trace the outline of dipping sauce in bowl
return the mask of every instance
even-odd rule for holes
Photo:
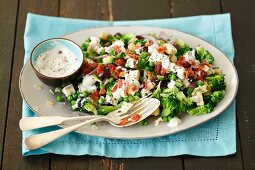
[[[78,76],[80,72],[83,61],[83,53],[79,46],[75,43],[69,40],[61,38],[52,38],[54,39],[49,39],[42,42],[37,45],[33,50],[31,54],[30,61],[33,68],[36,74],[41,81],[46,84],[52,86],[59,86],[64,83],[70,81]]]

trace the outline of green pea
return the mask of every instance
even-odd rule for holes
[[[175,80],[174,81],[178,78],[177,77],[175,73],[171,73],[173,74],[169,74],[168,78],[171,80]]]
[[[56,97],[56,98],[58,102],[62,102],[64,100],[63,96],[59,95]]]
[[[72,106],[75,105],[76,101],[74,100],[72,100],[71,103]]]
[[[99,104],[103,104],[105,100],[104,97],[100,97],[98,101]]]
[[[148,121],[144,121],[143,124],[145,126],[146,126],[150,123]]]
[[[162,117],[163,122],[168,122],[168,117],[166,116],[164,117]]]
[[[105,87],[105,85],[104,84],[100,84],[100,89],[104,89]]]
[[[192,87],[188,87],[187,90],[187,94],[191,94],[194,90]]]
[[[101,50],[99,53],[99,55],[104,55],[105,54],[105,50]]]
[[[160,81],[163,81],[164,79],[164,77],[163,76],[159,76],[156,78]]]
[[[114,50],[110,50],[109,54],[112,56],[115,55],[115,51]]]
[[[82,96],[84,97],[86,97],[90,94],[86,91],[83,91]]]
[[[124,102],[128,102],[129,101],[129,97],[124,97]]]
[[[204,82],[200,80],[197,82],[197,86],[203,86],[204,84]]]
[[[67,101],[71,102],[73,99],[73,97],[71,95],[67,97]]]
[[[135,101],[137,101],[141,98],[139,96],[134,96]]]
[[[106,95],[107,95],[111,96],[112,94],[111,90],[107,91],[106,90]]]
[[[120,54],[119,52],[116,56],[116,58],[122,58],[121,52]]]
[[[149,64],[150,67],[154,67],[155,65],[153,61],[150,61]]]
[[[135,101],[134,97],[130,95],[129,98],[129,102],[131,102]]]
[[[144,120],[143,120],[139,122],[138,121],[138,125],[144,125]]]
[[[108,79],[108,82],[111,83],[115,80],[111,77],[111,78]]]
[[[146,66],[145,69],[147,71],[151,70],[150,69],[150,67]]]
[[[117,100],[120,102],[123,101],[123,97],[121,97]]]
[[[135,93],[135,96],[141,97],[141,93],[139,91]]]
[[[72,96],[75,101],[78,97],[78,94],[77,93],[73,93]]]
[[[175,85],[177,88],[180,88],[184,85],[180,82],[176,82]]]

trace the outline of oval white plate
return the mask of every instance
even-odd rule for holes
[[[108,27],[89,29],[79,31],[63,36],[81,45],[87,37],[94,36],[98,36],[100,33],[105,32],[114,34],[118,32],[123,33],[127,33],[144,34],[165,32],[170,35],[180,39],[186,42],[192,47],[196,47],[197,45],[201,45],[211,52],[215,59],[215,64],[221,68],[226,77],[227,88],[225,97],[217,106],[212,113],[204,115],[192,117],[186,114],[182,116],[182,123],[178,126],[174,128],[169,128],[165,122],[156,127],[153,123],[157,117],[151,117],[150,122],[148,126],[141,126],[137,125],[125,128],[116,128],[105,122],[100,123],[98,124],[99,130],[93,130],[88,126],[78,129],[77,132],[90,135],[111,138],[131,139],[144,138],[149,138],[162,136],[171,134],[185,130],[207,121],[217,116],[225,110],[233,101],[237,92],[238,84],[238,76],[235,68],[231,62],[220,50],[201,39],[196,37],[176,30],[153,27],[144,27],[129,26],[125,27]],[[54,106],[47,105],[47,101],[54,101],[57,103],[54,95],[48,92],[50,88],[42,84],[35,74],[29,62],[27,62],[21,71],[19,83],[21,94],[23,98],[31,109],[39,115],[42,116],[51,116],[55,115],[66,116],[73,116],[78,113],[72,112],[68,107],[57,104]],[[37,84],[43,85],[42,90],[38,90],[33,86]],[[62,126],[69,126],[75,122],[71,122],[69,123]]]

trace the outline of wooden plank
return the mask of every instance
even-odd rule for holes
[[[116,20],[131,20],[148,19],[167,18],[171,17],[170,16],[170,7],[169,0],[149,0],[145,1],[133,0],[112,0],[112,7],[113,19]]]
[[[255,36],[255,22],[253,18],[255,17],[255,10],[254,12],[255,1],[246,1],[238,0],[230,2],[226,0],[222,0],[222,8],[224,13],[230,12],[232,21],[233,34],[235,49],[235,65],[237,69],[239,76],[239,89],[237,97],[237,113],[240,135],[241,144],[242,148],[243,160],[244,169],[255,169],[255,135],[254,131],[255,127],[255,107],[254,103],[255,93],[254,87],[255,81],[255,67],[254,48],[254,44],[253,40]]]
[[[63,17],[89,19],[108,20],[109,18],[109,11],[108,2],[103,0],[97,0],[93,1],[85,0],[78,0],[74,1],[70,0],[61,0],[60,3],[60,16]],[[73,169],[77,170],[79,169],[86,170],[84,169],[95,170],[99,170],[103,169],[107,170],[109,166],[110,160],[109,158],[100,157],[96,156],[77,156],[79,157],[74,156],[52,155],[51,158],[51,168],[55,170],[60,169]]]
[[[28,157],[22,157],[21,152],[21,145],[22,141],[21,136],[21,132],[19,128],[19,121],[21,117],[21,98],[18,85],[19,75],[21,69],[23,65],[24,47],[23,42],[23,38],[26,18],[27,12],[32,12],[41,14],[52,15],[57,15],[58,11],[58,0],[49,0],[39,1],[27,0],[25,1],[20,1],[18,13],[18,24],[16,29],[17,31],[15,43],[14,58],[12,73],[11,86],[10,96],[8,108],[8,116],[7,120],[6,133],[4,147],[3,161],[2,166],[3,164],[4,169],[49,169],[49,157],[48,155]]]
[[[159,0],[155,1],[151,0],[146,1],[128,0],[130,1],[116,0],[112,0],[112,12],[114,20],[130,20],[137,19],[135,20],[144,19],[167,18],[171,17],[170,10],[170,4],[168,0]],[[182,158],[180,155],[179,157],[157,158],[147,157],[149,158],[126,159],[111,159],[111,169],[165,169],[169,169],[170,166],[173,169],[182,169]]]
[[[181,157],[161,158],[149,157],[147,157],[145,158],[124,159],[113,159],[111,163],[111,166],[112,170],[139,170],[143,169],[150,170],[154,170],[158,169],[160,170],[164,170],[175,169],[173,170],[183,169],[182,166],[182,161]]]
[[[0,37],[0,59],[1,63],[0,72],[0,83],[1,81],[0,96],[1,94],[0,101],[1,105],[0,106],[0,155],[0,160],[2,160],[3,148],[5,132],[6,120],[6,115],[8,106],[8,93],[9,93],[12,65],[12,58],[15,35],[15,31],[17,12],[18,5],[17,1],[13,0],[5,0],[1,2],[0,11],[0,32],[3,33]],[[0,161],[0,168],[2,164],[2,161]]]
[[[220,0],[216,0],[212,1],[208,0],[181,0],[183,1],[175,0],[171,0],[171,13],[173,17],[178,17],[189,16],[200,15],[213,14],[220,13]]]
[[[184,156],[184,163],[185,169],[218,169],[216,168],[225,169],[241,169],[242,167],[242,160],[241,149],[239,144],[238,142],[237,149],[237,154],[229,156],[223,157],[216,157],[208,158],[198,157],[188,156]],[[185,2],[177,0],[172,0],[171,6],[172,8],[172,16],[176,17],[180,17],[194,15],[214,14],[221,13],[221,6],[220,1],[202,0],[185,0]]]

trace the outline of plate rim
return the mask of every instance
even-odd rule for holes
[[[134,27],[151,29],[152,28],[156,28],[170,30],[178,32],[192,37],[192,38],[196,38],[201,40],[209,44],[213,47],[217,49],[229,62],[234,70],[234,73],[236,77],[236,82],[234,95],[233,96],[229,103],[221,110],[221,112],[216,115],[200,122],[196,124],[183,129],[179,129],[174,131],[169,131],[169,133],[153,135],[148,135],[144,137],[141,136],[137,137],[131,137],[123,136],[119,137],[115,136],[94,134],[88,134],[85,132],[83,132],[75,130],[74,132],[84,135],[87,135],[97,137],[101,137],[111,139],[121,139],[125,140],[134,139],[145,139],[156,138],[164,136],[171,135],[184,131],[185,131],[198,126],[211,120],[218,117],[220,115],[226,110],[228,109],[230,105],[234,102],[235,98],[236,98],[239,87],[239,78],[237,70],[234,64],[234,59],[233,62],[217,47],[202,38],[196,36],[186,32],[171,28],[162,27],[154,26],[146,26],[126,25],[122,25],[120,26],[112,26],[94,27],[82,29],[72,32],[68,33],[64,35],[60,36],[60,38],[64,38],[67,36],[84,31],[88,30],[99,29],[109,28],[109,29],[113,28],[117,28]],[[29,59],[28,59],[23,66],[20,72],[19,77],[19,87],[20,93],[22,98],[30,109],[38,116],[42,116],[35,110],[29,105],[23,92],[21,86],[21,78],[23,74],[25,68],[29,63]],[[67,126],[61,125],[56,125],[62,128],[64,128]],[[236,58],[234,54],[233,59]]]

